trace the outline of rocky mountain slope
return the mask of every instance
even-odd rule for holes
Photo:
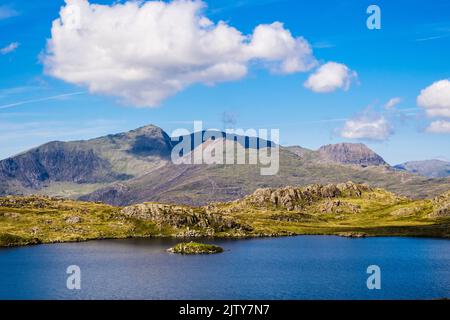
[[[79,189],[83,193],[83,186],[93,185],[99,187],[108,183],[127,180],[155,170],[168,162],[172,148],[171,140],[164,131],[157,127],[151,125],[125,133],[121,133],[84,141],[61,142],[57,141],[48,143],[13,157],[0,161],[0,194],[15,194],[35,192],[40,189],[45,193],[52,194],[59,193],[52,190],[51,186],[61,187],[61,183],[65,183],[64,188],[69,189]]]
[[[276,188],[288,185],[299,185],[337,183],[350,180],[359,183],[367,183],[379,187],[384,187],[393,192],[416,198],[420,198],[437,195],[450,189],[450,179],[430,179],[395,170],[386,166],[371,166],[365,167],[324,162],[308,158],[302,158],[286,149],[280,148],[280,169],[278,174],[273,176],[260,176],[260,165],[177,165],[169,164],[153,172],[125,182],[111,184],[92,193],[81,197],[85,201],[100,201],[115,205],[126,205],[148,201],[154,201],[176,203],[192,205],[203,205],[217,201],[231,201],[245,196],[259,188],[272,187]]]
[[[450,176],[450,162],[439,160],[426,160],[422,161],[414,161],[408,162],[394,166],[396,169],[409,172],[415,174],[431,178],[442,178]]]
[[[17,194],[37,194],[68,197],[91,201],[99,201],[114,205],[127,205],[149,201],[157,201],[193,205],[203,205],[215,201],[230,201],[246,196],[259,188],[270,187],[281,187],[287,185],[306,185],[314,183],[338,183],[350,180],[360,183],[366,183],[412,197],[420,197],[435,196],[450,189],[450,179],[430,179],[393,169],[386,164],[382,158],[362,144],[342,144],[326,146],[314,151],[299,147],[280,147],[280,169],[277,175],[263,177],[260,173],[261,165],[194,165],[188,164],[174,165],[170,159],[170,154],[175,144],[163,130],[151,125],[127,132],[84,141],[62,142],[51,142],[11,158],[0,161],[0,195]],[[251,144],[251,138],[244,138],[233,136],[231,141],[238,140],[245,147],[264,148],[268,143],[260,139]],[[212,141],[202,143],[198,136],[200,132],[184,137],[197,138],[192,140],[191,149],[205,149]]]
[[[387,165],[383,158],[363,144],[359,143],[337,143],[339,144],[328,145],[322,146],[318,151],[319,156],[324,160],[344,164],[350,164],[364,166],[374,166]]]

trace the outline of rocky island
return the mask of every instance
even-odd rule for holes
[[[184,254],[212,254],[224,252],[222,248],[218,246],[210,244],[206,244],[194,242],[190,241],[192,242],[184,242],[180,243],[169,249],[167,251],[171,253]]]

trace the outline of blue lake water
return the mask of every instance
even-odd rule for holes
[[[375,238],[353,239],[329,236],[300,236],[285,238],[233,240],[216,239],[207,241],[221,246],[226,250],[223,254],[209,255],[183,256],[166,253],[165,250],[175,244],[177,240],[165,239],[144,239],[108,240],[0,249],[0,299],[429,299],[450,297],[450,240],[411,238]],[[81,290],[68,290],[66,286],[66,268],[70,265],[78,265],[81,270]],[[368,290],[366,283],[368,276],[366,270],[369,265],[378,265],[381,269],[381,290]]]

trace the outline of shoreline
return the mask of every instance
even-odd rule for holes
[[[119,237],[92,238],[75,240],[59,241],[48,241],[14,245],[0,245],[0,249],[9,249],[45,245],[78,243],[108,240],[139,240],[162,239],[167,239],[183,241],[213,240],[245,240],[266,239],[270,239],[294,237],[307,237],[312,236],[335,237],[354,239],[379,238],[408,238],[425,239],[446,240],[450,240],[450,237],[444,237],[420,235],[398,235],[394,234],[390,235],[382,234],[378,235],[374,234],[367,234],[363,236],[355,236],[332,233],[298,233],[300,234],[280,235],[269,235],[237,236],[208,236],[188,237],[184,237],[169,235],[139,236]]]

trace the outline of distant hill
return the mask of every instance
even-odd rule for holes
[[[434,178],[442,178],[450,176],[450,162],[443,161],[439,160],[426,160],[422,161],[414,161],[408,162],[394,166],[396,169],[427,177]]]
[[[201,205],[216,201],[228,201],[244,197],[259,188],[293,186],[302,186],[317,183],[325,184],[352,181],[356,183],[367,183],[376,187],[383,187],[390,191],[415,198],[435,196],[450,189],[450,178],[430,179],[392,168],[378,155],[362,144],[341,144],[325,146],[316,151],[298,147],[280,147],[280,169],[278,174],[273,176],[261,176],[259,165],[207,165],[173,164],[170,157],[174,144],[164,130],[152,125],[127,132],[115,134],[84,141],[60,142],[51,142],[13,157],[0,161],[0,195],[19,194],[40,194],[103,202],[116,205],[126,205],[149,201],[196,205]],[[268,144],[262,139],[250,144],[251,138],[232,136],[228,142],[236,140],[241,141],[241,148],[263,148]],[[210,140],[204,143],[192,143],[191,148],[201,150],[211,144]],[[189,136],[194,137],[197,133]]]
[[[302,158],[324,163],[333,163],[349,165],[355,165],[364,167],[369,166],[389,166],[380,155],[379,155],[362,143],[339,143],[335,144],[331,144],[320,147],[318,150],[312,150],[298,146],[292,146],[286,147],[288,150]]]
[[[339,143],[337,144],[333,144],[322,146],[318,151],[319,155],[325,160],[343,164],[351,164],[363,166],[372,166],[387,165],[383,158],[370,149],[365,145],[361,143]]]

